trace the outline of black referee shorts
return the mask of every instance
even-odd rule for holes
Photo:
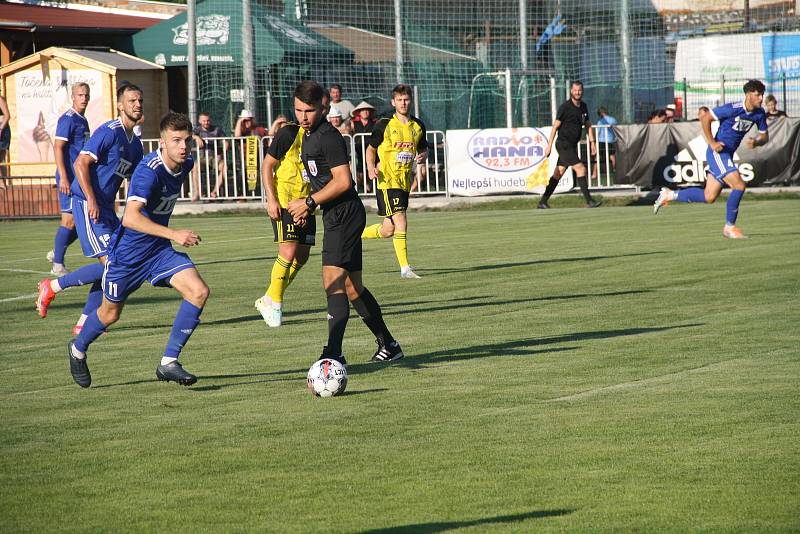
[[[577,152],[577,144],[574,144],[566,142],[562,142],[556,141],[556,149],[558,153],[558,158],[557,165],[567,167],[575,165],[581,162]]]
[[[324,210],[322,218],[324,230],[322,253],[322,265],[339,267],[351,272],[358,272],[362,270],[362,245],[361,236],[366,224],[366,213],[362,201],[357,197]]]

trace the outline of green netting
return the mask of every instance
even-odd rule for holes
[[[800,32],[800,21],[793,2],[749,0],[750,9],[745,9],[745,0],[704,0],[699,7],[692,1],[627,0],[627,27],[621,19],[623,0],[529,0],[525,11],[527,66],[523,65],[520,43],[520,0],[401,0],[402,81],[418,89],[420,114],[431,129],[464,128],[470,118],[472,128],[506,126],[504,78],[478,75],[511,69],[513,124],[547,125],[551,119],[551,78],[555,83],[555,99],[560,102],[566,97],[566,80],[582,79],[590,110],[604,104],[616,117],[623,119],[623,31],[627,38],[632,121],[643,121],[651,111],[686,95],[688,109],[719,103],[721,95],[708,88],[708,83],[730,84],[732,79],[759,75],[754,67],[722,82],[719,76],[682,82],[676,58],[684,50],[713,36],[734,35],[739,39],[725,49],[735,58],[751,58],[762,53],[753,49],[754,36],[774,32]],[[363,99],[386,111],[391,87],[397,83],[395,27],[395,3],[391,0],[341,0],[337,2],[310,0],[251,0],[254,52],[256,111],[259,122],[291,110],[291,93],[296,83],[309,78],[324,84],[341,83],[345,98],[356,104]],[[211,111],[214,121],[230,129],[243,104],[230,96],[243,89],[242,58],[242,0],[205,0],[198,3],[199,109]],[[148,60],[161,60],[169,69],[183,69],[186,46],[176,42],[186,18],[183,14],[134,36],[134,53]],[[763,75],[777,80],[769,88],[789,111],[800,112],[800,69],[786,52],[785,63]],[[220,45],[222,33],[227,23],[227,42]],[[729,102],[736,90],[726,87]]]

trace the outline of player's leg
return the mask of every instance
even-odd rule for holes
[[[422,278],[414,272],[410,265],[408,257],[407,236],[407,231],[408,227],[407,220],[407,211],[397,211],[392,217],[395,228],[393,239],[393,244],[396,255],[401,271],[401,278],[408,279],[418,279]],[[404,198],[408,198],[407,192]]]
[[[41,318],[46,317],[48,308],[58,293],[70,287],[89,284],[93,284],[102,278],[107,248],[111,235],[120,222],[115,218],[107,217],[94,221],[90,219],[84,202],[73,198],[73,214],[76,230],[85,256],[99,259],[100,263],[86,265],[54,280],[48,279],[41,280],[39,284],[36,305],[37,310]],[[94,309],[99,305],[100,299],[99,287],[92,287]]]
[[[297,249],[295,253],[295,257],[289,272],[289,276],[287,282],[287,288],[293,282],[302,267],[307,263],[310,253],[311,246],[304,244],[298,244]]]
[[[549,181],[537,207],[540,209],[546,209],[550,208],[548,202],[555,190],[561,178],[566,170],[566,166],[560,165],[556,165],[553,175]]]
[[[91,313],[79,334],[68,343],[68,354],[71,375],[76,383],[82,387],[88,387],[91,383],[91,377],[88,367],[86,355],[88,348],[107,328],[118,320],[124,306],[124,301],[112,301],[104,297],[99,307]]]
[[[389,190],[375,187],[375,191],[377,208],[377,213],[385,218],[381,222],[365,227],[362,233],[361,239],[379,239],[392,237],[395,231],[394,224],[391,218],[393,213]]]
[[[404,355],[400,344],[395,340],[384,321],[380,305],[368,289],[362,285],[362,271],[350,272],[345,282],[347,296],[354,308],[375,337],[378,348],[371,360],[375,362],[387,362],[401,359]]]
[[[191,196],[191,202],[197,202],[200,198],[201,187],[200,178],[200,168],[202,165],[204,158],[200,157],[192,169],[191,178],[192,187]]]
[[[327,343],[323,349],[322,357],[334,358],[346,366],[346,360],[342,352],[342,343],[349,317],[349,302],[346,291],[346,281],[348,273],[344,268],[332,265],[323,265],[322,271],[323,283],[327,300],[328,336]]]
[[[178,360],[182,350],[200,322],[200,315],[209,296],[210,290],[193,265],[177,272],[170,277],[168,284],[176,289],[183,298],[175,318],[173,325],[162,359],[157,367],[156,374],[159,380],[174,381],[183,385],[190,385],[196,382],[197,377],[185,371]],[[174,255],[189,257],[173,251]],[[154,285],[163,285],[154,279]]]
[[[588,187],[587,169],[583,162],[580,161],[572,166],[572,169],[575,176],[576,183],[577,183],[588,207],[593,208],[600,206],[601,202],[595,201],[591,196]]]
[[[61,221],[54,238],[54,245],[51,258],[49,253],[48,258],[53,264],[51,269],[51,273],[57,276],[62,276],[70,272],[66,269],[64,257],[68,246],[78,238],[72,213],[72,197],[63,193],[59,190],[58,194],[61,214]]]
[[[726,223],[723,230],[723,236],[733,239],[744,239],[748,238],[735,225],[738,216],[739,206],[746,189],[746,184],[737,170],[730,173],[724,177],[725,183],[730,186],[731,191],[726,204]]]

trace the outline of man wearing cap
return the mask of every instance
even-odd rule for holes
[[[675,116],[676,108],[675,104],[668,104],[664,110],[666,114],[666,118],[664,122],[668,123],[672,123],[677,121],[679,119]]]
[[[365,101],[361,101],[353,110],[350,114],[352,132],[355,137],[355,147],[357,162],[357,178],[358,184],[362,182],[366,171],[364,163],[364,151],[376,122],[374,118],[375,108]],[[367,192],[371,192],[371,182],[368,180],[365,185]],[[359,137],[358,134],[366,134]]]
[[[262,137],[267,135],[267,130],[262,126],[256,124],[254,114],[249,110],[243,109],[240,114],[235,127],[234,133],[235,137],[257,136]]]
[[[328,120],[343,136],[351,134],[351,129],[349,125],[344,121],[344,117],[342,112],[336,107],[332,105],[329,112],[327,116]]]

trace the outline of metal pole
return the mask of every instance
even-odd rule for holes
[[[511,72],[510,68],[506,68],[504,73],[505,75],[505,86],[506,108],[506,124],[507,128],[513,128],[512,110],[512,103],[511,80]]]
[[[403,44],[402,13],[402,0],[394,0],[395,24],[395,36],[396,74],[396,82],[399,84],[403,83],[403,66],[404,62],[403,51]]]
[[[266,91],[267,113],[267,123],[271,128],[273,121],[273,105],[271,91]]]
[[[419,118],[420,117],[419,100],[419,89],[417,85],[413,85],[413,95],[414,111],[414,115]]]
[[[622,71],[622,99],[623,123],[631,123],[633,119],[633,105],[631,89],[631,61],[629,17],[629,0],[622,0],[620,4],[620,39]]]
[[[256,113],[255,84],[254,65],[253,42],[253,31],[250,0],[242,0],[242,50],[243,72],[244,106],[253,113]]]
[[[558,106],[557,100],[556,87],[556,82],[555,77],[551,76],[550,79],[550,96],[551,118],[551,122],[554,122],[556,118]]]
[[[565,81],[565,100],[569,100],[571,97],[570,89],[571,87],[571,82],[568,78]]]
[[[683,116],[684,120],[688,120],[688,91],[687,78],[683,77]]]
[[[195,0],[187,0],[187,7],[188,43],[187,58],[188,112],[191,123],[196,124],[197,118],[197,65],[196,42],[196,14],[195,10],[196,4]]]
[[[784,110],[788,109],[787,95],[786,72],[784,72],[786,71],[782,72],[782,105]]]
[[[521,116],[522,114],[521,126],[528,126],[529,122],[529,113],[528,92],[527,81],[524,73],[528,70],[527,42],[527,0],[519,0],[520,41],[520,55],[521,67],[523,74],[520,82],[521,86]]]
[[[720,105],[724,105],[726,101],[726,96],[725,91],[726,93],[725,84],[725,76],[724,73],[721,77],[721,100]]]
[[[744,14],[743,12],[744,20],[744,30],[745,32],[749,31],[750,25],[750,4],[749,0],[744,0]]]

